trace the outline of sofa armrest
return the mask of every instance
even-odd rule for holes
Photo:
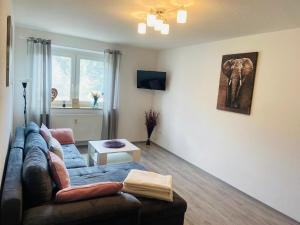
[[[1,198],[1,205],[0,212],[1,224],[10,225],[17,225],[21,224],[22,219],[23,201],[22,180],[22,176],[21,174],[22,170],[23,156],[23,150],[20,148],[12,148],[9,152],[9,156],[3,186]]]
[[[20,148],[24,150],[25,140],[25,134],[24,132],[25,128],[23,127],[16,127],[15,138],[12,144],[11,148]]]
[[[134,196],[125,193],[121,193],[116,195],[69,203],[61,204],[52,203],[28,209],[24,212],[23,225],[54,225],[52,224],[59,225],[61,224],[66,225],[82,225],[87,224],[91,225],[95,224],[124,225],[137,225],[139,218],[139,211],[141,204]]]

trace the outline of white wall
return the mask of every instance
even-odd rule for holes
[[[295,219],[300,221],[300,102],[299,98],[300,78],[300,44],[300,29],[283,31],[244,37],[193,46],[161,51],[158,58],[159,69],[167,71],[169,83],[166,92],[157,92],[154,97],[154,106],[160,113],[160,124],[155,135],[156,142],[170,151],[246,193]],[[217,110],[216,108],[222,55],[234,53],[252,52],[257,50],[259,54],[251,116]]]
[[[10,15],[11,9],[11,4],[10,0],[1,0],[0,3],[0,182],[2,179],[3,171],[6,157],[10,138],[12,126],[12,102],[13,90],[12,85],[13,87],[12,81],[9,87],[6,87],[6,44],[7,16]]]
[[[136,88],[136,69],[155,69],[156,67],[157,51],[133,47],[112,44],[96,41],[74,37],[56,34],[16,27],[15,49],[15,94],[14,103],[16,107],[14,111],[14,126],[21,125],[23,122],[23,108],[22,87],[21,82],[29,78],[28,69],[28,63],[26,38],[31,36],[51,39],[53,44],[68,47],[82,49],[97,51],[102,51],[107,48],[117,49],[122,50],[120,86],[120,114],[118,136],[133,141],[138,141],[145,140],[146,134],[144,123],[144,111],[148,109],[152,101],[152,92],[148,91],[140,90]]]

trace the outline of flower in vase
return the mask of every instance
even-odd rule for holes
[[[101,93],[98,91],[92,91],[91,94],[93,98],[94,102],[93,101],[93,106],[96,107],[97,105],[98,100],[101,96]]]

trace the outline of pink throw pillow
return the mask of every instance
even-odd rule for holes
[[[54,153],[50,151],[48,151],[48,154],[49,162],[53,178],[59,189],[59,190],[70,187],[70,180],[68,172],[64,163],[61,158]]]
[[[46,142],[48,142],[48,141],[52,136],[50,130],[43,124],[42,123],[40,130],[40,134],[42,135]]]
[[[60,128],[58,129],[50,129],[51,135],[55,138],[61,143],[59,144],[75,144],[74,136],[73,133],[72,129],[68,128]]]
[[[55,201],[60,203],[65,202],[69,202],[88,199],[92,198],[105,196],[112,195],[117,193],[122,189],[123,185],[122,183],[116,182],[99,182],[101,183],[97,183],[85,185],[70,187],[64,189],[57,192]]]

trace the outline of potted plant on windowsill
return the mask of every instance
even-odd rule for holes
[[[148,146],[150,146],[151,140],[150,142],[151,135],[154,129],[157,124],[158,120],[158,116],[159,116],[158,112],[152,111],[154,110],[150,110],[147,112],[145,112],[145,117],[146,121],[145,123],[147,130],[147,136],[148,134],[146,144]]]

